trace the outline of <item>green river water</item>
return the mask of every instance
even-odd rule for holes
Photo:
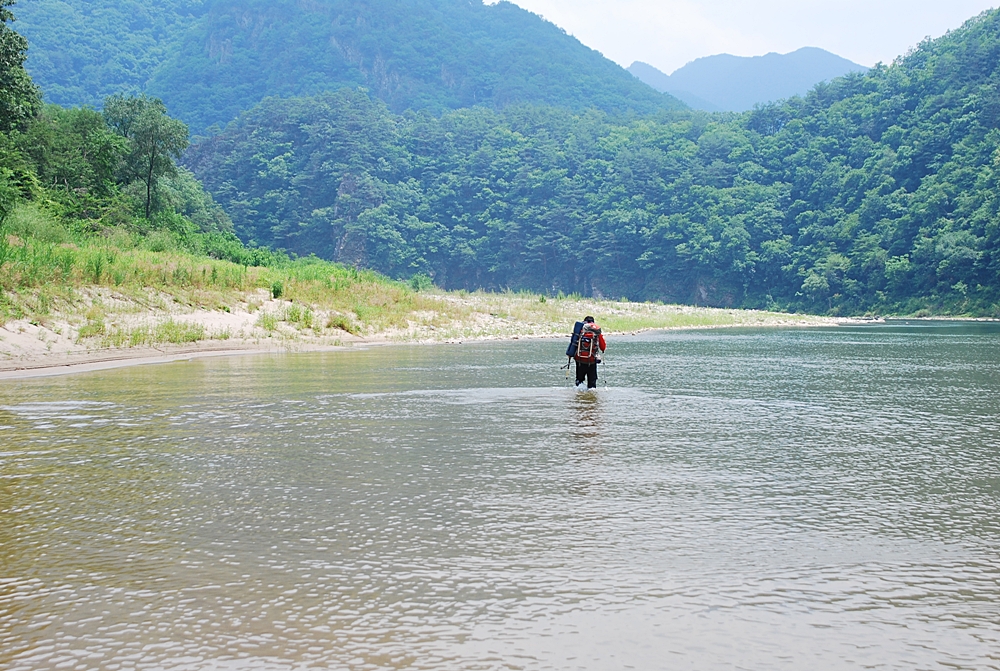
[[[999,669],[1000,644],[1000,325],[900,323],[858,327],[670,332],[612,339],[597,393],[576,393],[559,370],[565,343],[553,340],[379,348],[331,353],[239,356],[0,383],[0,670],[57,669],[284,670],[319,669]]]

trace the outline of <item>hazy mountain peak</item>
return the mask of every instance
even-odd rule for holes
[[[804,47],[788,54],[769,53],[761,56],[745,57],[723,54],[696,59],[669,75],[648,64],[640,62],[633,63],[628,69],[632,74],[655,89],[676,96],[693,108],[709,111],[745,111],[760,103],[765,103],[807,93],[816,84],[853,72],[866,72],[867,68],[822,49],[814,47]]]

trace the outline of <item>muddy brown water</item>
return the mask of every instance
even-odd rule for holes
[[[565,384],[559,341],[525,341],[454,346],[387,347],[335,353],[243,356],[0,383],[0,669],[176,669],[180,670],[393,669],[998,669],[1000,657],[1000,327],[990,324],[897,324],[881,326],[662,333],[612,340],[599,391],[580,395]]]

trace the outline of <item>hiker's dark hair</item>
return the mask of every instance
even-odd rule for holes
[[[586,316],[583,321],[585,322],[583,323],[594,323],[595,321],[594,317],[590,316]]]

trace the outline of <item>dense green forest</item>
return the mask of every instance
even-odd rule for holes
[[[395,111],[426,110],[435,113],[479,104],[498,108],[521,103],[552,105],[578,110],[596,108],[611,113],[647,113],[684,106],[678,101],[639,82],[626,71],[541,18],[505,1],[489,6],[477,0],[203,0],[22,0],[21,29],[33,44],[27,66],[52,103],[98,106],[107,95],[145,92],[164,100],[170,112],[200,134],[214,124],[224,124],[266,97],[316,94],[341,88],[363,87]]]
[[[0,318],[8,314],[12,295],[23,289],[68,281],[81,245],[141,247],[153,250],[175,249],[235,261],[244,265],[272,265],[287,262],[287,256],[268,250],[246,248],[234,234],[231,220],[190,172],[175,163],[188,144],[188,127],[167,115],[163,102],[144,96],[111,96],[104,101],[102,113],[88,107],[66,108],[41,102],[41,92],[23,68],[28,42],[11,27],[13,0],[0,0],[0,290]]]
[[[200,142],[188,152],[187,163],[231,214],[239,234],[251,241],[372,267],[398,277],[424,272],[446,287],[529,288],[543,291],[843,313],[919,310],[996,312],[1000,285],[1000,88],[1000,13],[993,10],[938,40],[926,42],[896,63],[819,86],[808,95],[727,119],[693,113],[619,121],[603,114],[524,106],[497,111],[478,107],[437,116],[395,113],[360,92],[341,92],[293,100],[271,99],[250,111],[216,137]]]
[[[99,108],[107,96],[143,93],[155,69],[167,59],[185,33],[204,12],[206,0],[19,0],[17,5],[18,31],[31,41],[27,69],[43,91],[47,102],[67,107],[88,105]]]
[[[556,28],[512,6],[425,0],[326,1],[311,3],[166,3],[173,23],[149,19],[162,9],[133,2],[136,29],[114,24],[137,41],[122,50],[119,90],[102,73],[79,67],[86,91],[104,91],[103,111],[45,105],[23,66],[27,44],[11,27],[10,0],[0,0],[0,218],[13,234],[33,207],[88,235],[127,230],[138,244],[172,244],[246,264],[278,263],[283,253],[312,254],[401,277],[427,276],[446,288],[532,289],[546,292],[839,313],[870,312],[1000,314],[1000,11],[987,12],[939,40],[928,41],[894,63],[819,86],[807,95],[740,115],[714,115],[627,102],[597,79],[584,77],[546,50],[516,54],[502,51],[535,28],[569,40]],[[328,52],[364,75],[337,90],[296,98],[268,97],[218,134],[196,141],[176,166],[188,134],[157,99],[133,94],[146,74],[166,88],[169,68],[197,61],[156,62],[183,41],[210,46],[201,52],[221,88],[197,89],[194,79],[178,87],[196,104],[219,105],[212,91],[227,91],[237,102],[225,115],[271,92],[267,82],[310,54],[290,50],[291,60],[264,71],[262,58],[294,43],[308,50],[308,31],[322,29],[338,46]],[[498,40],[491,67],[513,63],[486,96],[478,86],[477,51],[489,36]],[[438,51],[468,65],[467,78],[449,79]],[[439,26],[444,9],[469,18],[450,27],[470,37],[463,42]],[[426,12],[424,19],[400,20],[382,1]],[[554,75],[564,88],[554,89],[559,106],[544,98]],[[395,72],[381,89],[365,76]],[[495,20],[512,30],[475,34]],[[241,73],[257,68],[262,79],[249,85]],[[285,21],[310,11],[323,21]],[[317,92],[329,87],[319,79],[304,77]],[[580,59],[593,54],[576,42]]]
[[[233,233],[231,220],[189,171],[175,165],[187,143],[187,127],[166,115],[161,101],[140,97],[109,97],[103,114],[90,108],[63,108],[25,99],[32,112],[8,124],[0,137],[0,224],[7,233],[32,236],[32,221],[57,222],[61,236],[74,233],[107,237],[117,231],[144,239],[152,237],[154,246],[177,245],[198,252],[241,261],[255,254],[269,260],[274,253],[246,249]],[[10,248],[5,239],[0,244],[0,266]]]

